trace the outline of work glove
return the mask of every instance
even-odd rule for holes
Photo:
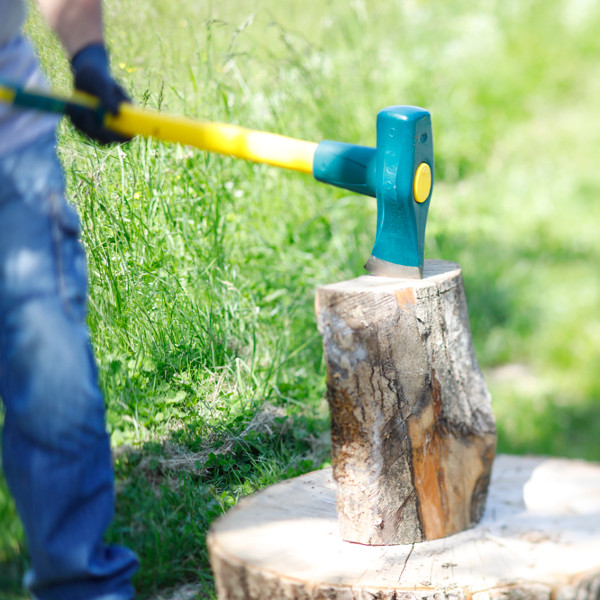
[[[74,86],[76,90],[88,93],[99,98],[101,106],[97,109],[90,109],[72,106],[67,109],[67,113],[74,125],[81,131],[93,139],[104,145],[116,142],[124,142],[130,139],[108,129],[103,124],[106,111],[117,116],[121,102],[130,102],[129,98],[120,86],[113,78],[110,72],[108,57],[105,47],[102,43],[92,43],[76,53],[71,62],[74,79]]]

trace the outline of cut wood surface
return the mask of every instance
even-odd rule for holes
[[[338,485],[337,503],[341,537],[348,541],[378,545],[409,543],[442,537],[465,529],[477,522],[483,513],[496,442],[496,432],[490,397],[473,350],[460,266],[452,262],[426,261],[422,280],[366,276],[318,288],[315,304],[318,324],[323,340],[331,421],[333,475]]]
[[[215,523],[207,539],[220,600],[414,600],[419,599],[442,600],[600,600],[600,465],[573,460],[527,457],[499,456],[495,460],[486,510],[479,524],[471,529],[445,538],[407,545],[387,546],[370,546],[342,541],[337,524],[335,485],[330,468],[277,484],[242,501]]]

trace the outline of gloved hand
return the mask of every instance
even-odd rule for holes
[[[96,110],[73,107],[67,108],[67,113],[75,126],[81,131],[102,144],[109,144],[115,142],[124,142],[130,139],[105,128],[103,124],[105,112],[109,112],[114,115],[118,115],[120,103],[130,101],[127,95],[111,75],[106,49],[102,43],[93,43],[83,48],[71,60],[75,89],[96,96],[100,99],[100,108]]]

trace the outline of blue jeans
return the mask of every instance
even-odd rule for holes
[[[87,275],[85,257],[79,241],[79,220],[74,210],[66,204],[62,171],[55,152],[54,133],[0,159],[0,394],[5,406],[5,420],[2,438],[4,472],[25,530],[33,566],[24,581],[31,592],[38,600],[130,600],[134,594],[130,578],[137,568],[137,557],[127,549],[103,544],[103,536],[114,513],[114,482],[109,441],[106,431],[104,401],[97,383],[97,374],[86,322]]]

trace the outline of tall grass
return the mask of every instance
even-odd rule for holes
[[[433,112],[436,158],[436,187],[427,231],[426,256],[458,261],[463,267],[475,346],[494,398],[502,452],[546,453],[598,460],[600,287],[597,271],[600,176],[595,166],[595,151],[600,145],[600,120],[597,115],[600,10],[590,3],[528,0],[517,3],[489,2],[479,9],[464,1],[383,3],[333,0],[317,9],[296,1],[249,3],[135,2],[106,3],[107,29],[114,69],[138,103],[169,112],[235,123],[317,141],[324,138],[373,145],[376,110],[390,104],[418,104]],[[90,272],[90,323],[115,453],[118,515],[109,537],[135,548],[143,562],[136,584],[142,599],[189,582],[198,583],[198,598],[213,594],[204,541],[209,523],[243,496],[269,484],[329,463],[322,349],[312,313],[315,286],[359,275],[373,243],[375,201],[319,185],[308,177],[139,138],[124,146],[102,149],[85,141],[66,124],[62,125],[60,150],[72,199],[81,213]],[[5,488],[0,486],[0,587],[7,598],[21,598],[19,578],[27,562],[22,533]],[[54,86],[65,91],[69,86],[68,68],[55,42],[33,14],[29,25]]]

